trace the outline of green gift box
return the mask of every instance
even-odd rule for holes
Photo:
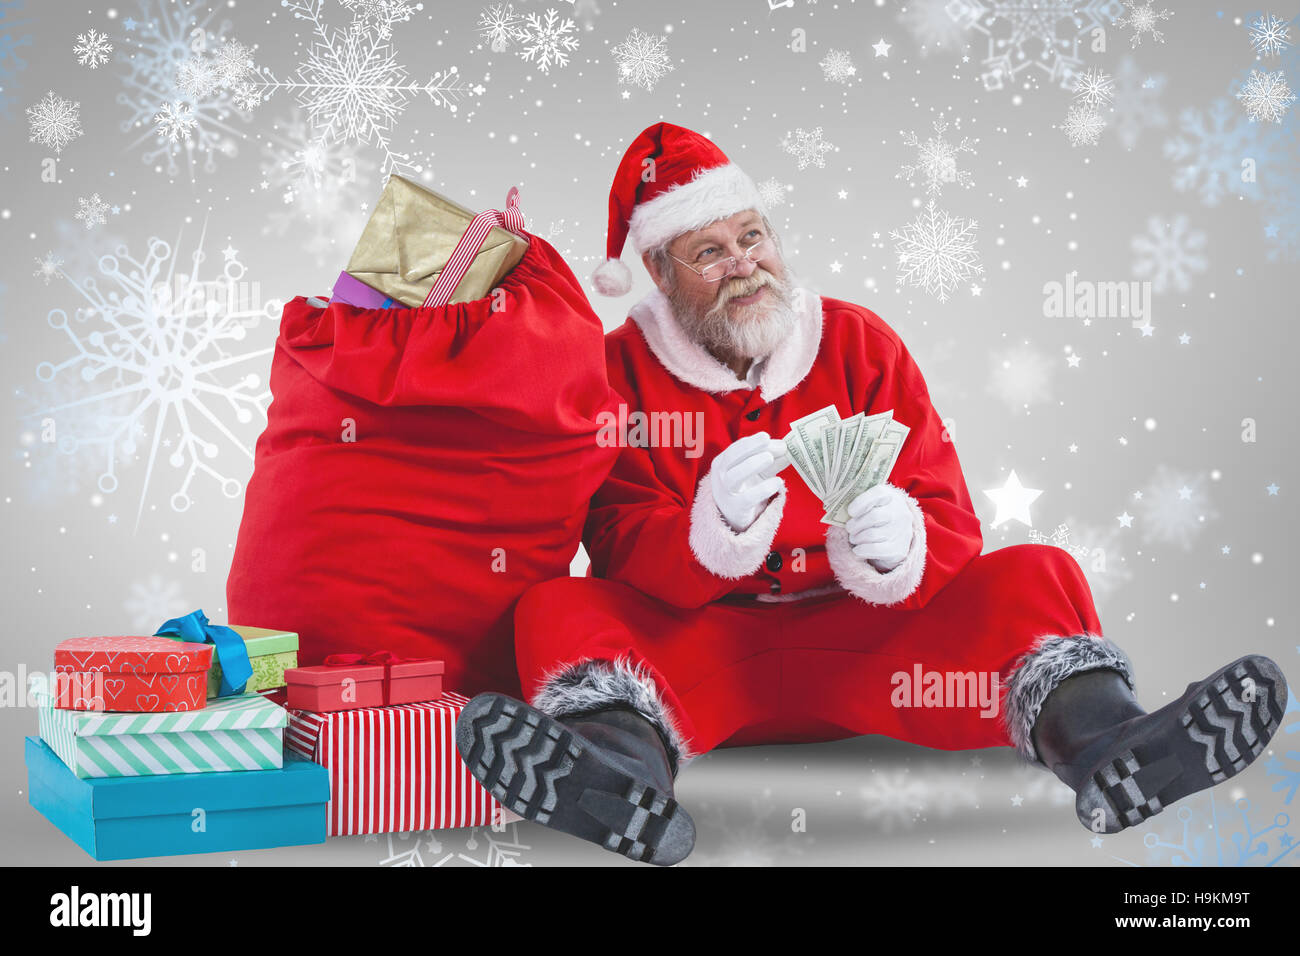
[[[297,653],[300,639],[296,633],[263,628],[231,625],[231,629],[235,631],[244,639],[252,668],[252,675],[245,687],[244,693],[256,693],[286,686],[284,671],[298,666]],[[222,672],[220,664],[215,658],[208,673],[207,697],[212,698],[218,697]]]
[[[91,712],[55,708],[49,694],[38,694],[39,735],[79,778],[113,777],[277,769],[282,767],[283,734],[287,723],[287,711],[256,693],[214,700],[199,710],[159,713]]]

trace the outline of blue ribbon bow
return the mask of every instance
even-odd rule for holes
[[[225,697],[244,693],[245,686],[252,675],[252,667],[243,638],[235,631],[229,627],[211,624],[201,608],[182,617],[172,619],[164,623],[154,635],[191,643],[210,643],[214,645],[216,657],[221,666],[221,676],[218,696]]]

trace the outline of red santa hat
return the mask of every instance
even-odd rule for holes
[[[604,296],[621,296],[631,289],[632,273],[621,260],[624,243],[629,240],[640,254],[683,234],[745,210],[766,211],[756,184],[709,139],[691,130],[668,123],[657,123],[642,131],[627,150],[615,174],[610,193],[606,259],[591,276],[596,290]]]

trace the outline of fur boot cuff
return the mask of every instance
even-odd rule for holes
[[[627,706],[637,711],[655,727],[663,741],[674,775],[693,757],[669,709],[662,699],[652,677],[645,668],[634,665],[626,658],[621,657],[612,661],[590,659],[568,664],[546,677],[531,703],[533,707],[554,718],[577,715],[612,706]]]
[[[1029,762],[1042,765],[1032,740],[1032,731],[1042,706],[1048,695],[1066,678],[1090,670],[1106,668],[1119,672],[1131,690],[1135,686],[1131,663],[1124,651],[1099,635],[1085,633],[1068,637],[1048,635],[1040,638],[1032,649],[1019,658],[1007,682],[1002,710],[1008,734],[1019,753]]]

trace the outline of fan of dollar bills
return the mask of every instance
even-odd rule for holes
[[[894,420],[892,410],[868,416],[861,412],[841,421],[834,406],[828,406],[794,422],[784,442],[792,464],[809,487],[823,502],[825,509],[822,522],[843,528],[848,520],[848,506],[857,496],[887,480],[910,430],[908,426]]]

